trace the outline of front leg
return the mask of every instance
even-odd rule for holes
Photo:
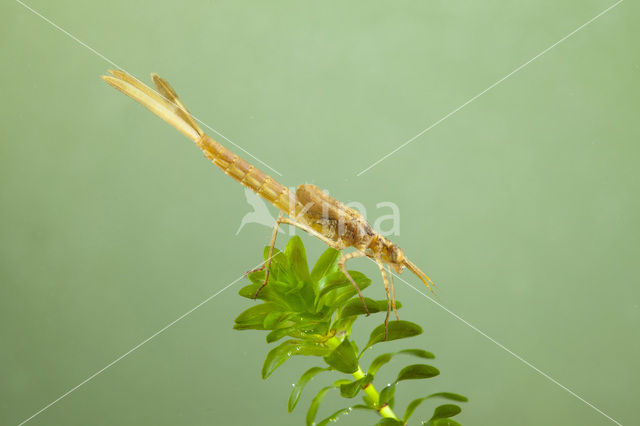
[[[361,251],[356,251],[346,255],[342,255],[338,263],[340,268],[344,274],[355,288],[361,300],[365,310],[367,316],[371,315],[370,314],[363,296],[357,284],[348,272],[345,265],[347,261],[353,258],[357,258],[365,256],[365,253]]]

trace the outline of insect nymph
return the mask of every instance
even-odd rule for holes
[[[288,224],[299,228],[318,238],[331,247],[341,251],[352,246],[356,251],[341,255],[339,267],[355,288],[368,314],[367,306],[359,288],[346,269],[346,262],[350,259],[367,256],[376,262],[381,272],[387,297],[388,307],[385,322],[386,327],[392,308],[397,318],[395,307],[395,291],[391,274],[387,275],[385,264],[400,274],[406,267],[431,289],[432,281],[413,263],[407,258],[399,247],[375,231],[359,212],[334,199],[314,185],[306,184],[300,185],[294,193],[205,134],[185,107],[167,81],[154,74],[152,78],[157,92],[123,71],[110,70],[111,76],[101,77],[109,84],[143,105],[196,143],[207,157],[227,174],[277,207],[280,211],[271,239],[269,257],[260,269],[266,268],[265,279],[255,297],[268,282],[270,265],[278,229],[281,224]]]

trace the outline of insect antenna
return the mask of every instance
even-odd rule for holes
[[[404,262],[405,266],[412,272],[424,283],[434,296],[438,296],[433,289],[437,287],[433,281],[422,271],[413,263],[407,259]]]

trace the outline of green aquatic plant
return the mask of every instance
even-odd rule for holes
[[[353,410],[366,410],[378,413],[382,417],[377,425],[405,425],[420,404],[433,398],[441,398],[456,402],[467,402],[467,397],[447,392],[437,392],[415,399],[408,404],[401,417],[397,412],[394,395],[397,383],[407,380],[428,379],[441,374],[436,367],[423,363],[411,364],[401,369],[393,382],[377,390],[374,383],[378,370],[398,355],[427,360],[435,358],[432,353],[422,349],[408,349],[380,354],[372,361],[366,370],[360,365],[360,358],[367,349],[384,342],[408,338],[421,334],[424,330],[415,323],[399,320],[389,322],[386,337],[384,324],[375,327],[362,351],[350,337],[355,322],[367,313],[352,284],[338,267],[339,251],[329,248],[319,258],[313,268],[309,271],[305,249],[300,237],[291,238],[283,253],[274,248],[268,285],[261,290],[257,297],[262,302],[243,311],[235,320],[234,328],[238,330],[262,330],[267,332],[266,339],[269,345],[286,338],[267,353],[262,369],[262,378],[266,378],[291,357],[302,355],[317,357],[322,364],[306,370],[294,385],[288,400],[289,413],[294,410],[305,387],[313,377],[332,371],[348,375],[325,386],[313,398],[306,414],[306,424],[321,426],[337,420],[340,416]],[[337,391],[344,398],[350,400],[360,395],[363,403],[351,403],[346,407],[336,411],[323,420],[316,422],[319,406],[325,395],[331,391]],[[460,424],[451,418],[462,411],[458,405],[451,403],[437,406],[425,423],[430,426],[454,426]],[[265,277],[265,270],[248,274],[251,283],[240,290],[239,295],[252,300]],[[387,312],[387,300],[364,299],[370,313]],[[362,291],[372,283],[364,274],[356,271],[348,271]],[[265,261],[269,253],[269,246],[264,249]]]

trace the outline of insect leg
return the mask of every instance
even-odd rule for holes
[[[368,308],[366,304],[363,296],[357,284],[348,272],[345,265],[347,261],[353,258],[364,257],[365,253],[361,251],[356,251],[342,256],[338,262],[339,266],[344,274],[355,288],[361,300],[365,310],[367,316],[371,315],[370,314]]]
[[[273,232],[270,244],[269,253],[267,259],[260,268],[258,268],[249,272],[254,272],[262,270],[266,268],[265,278],[263,284],[259,287],[254,296],[254,300],[257,299],[260,292],[267,284],[269,276],[270,270],[270,266],[273,254],[273,250],[274,248],[278,230],[280,223],[282,223],[282,214],[280,213],[276,222]]]
[[[303,230],[311,235],[316,237],[322,241],[329,246],[337,250],[342,250],[346,248],[342,243],[333,240],[318,232],[314,229],[307,225],[303,223],[293,219],[285,217],[281,217],[280,222],[296,227]]]
[[[345,247],[341,244],[326,237],[307,225],[289,218],[283,217],[281,213],[280,213],[275,225],[270,246],[269,256],[268,256],[267,260],[263,266],[254,270],[256,271],[263,270],[266,266],[266,273],[264,282],[254,295],[254,299],[256,299],[260,292],[267,284],[269,273],[269,269],[278,229],[280,224],[286,224],[297,227],[320,239],[321,240],[331,247],[337,250],[343,250]]]
[[[282,218],[280,221],[297,227],[320,239],[321,240],[331,247],[337,250],[342,250],[345,248],[344,244],[337,242],[326,237],[307,225],[288,218]],[[365,256],[364,252],[358,250],[341,257],[338,263],[342,271],[354,287],[356,290],[362,302],[367,315],[370,315],[369,311],[361,291],[356,283],[346,269],[345,262],[350,259]]]
[[[387,309],[386,317],[384,322],[385,328],[384,340],[388,339],[387,338],[387,332],[388,322],[390,314],[391,308],[391,301],[389,287],[389,283],[384,266],[380,257],[376,257],[375,260],[380,270],[382,276],[386,294],[388,304]]]
[[[389,268],[389,277],[391,286],[392,298],[391,297],[392,303],[392,308],[396,318],[396,320],[399,320],[399,316],[396,307],[396,299],[394,283],[393,276],[393,272],[390,266]]]

